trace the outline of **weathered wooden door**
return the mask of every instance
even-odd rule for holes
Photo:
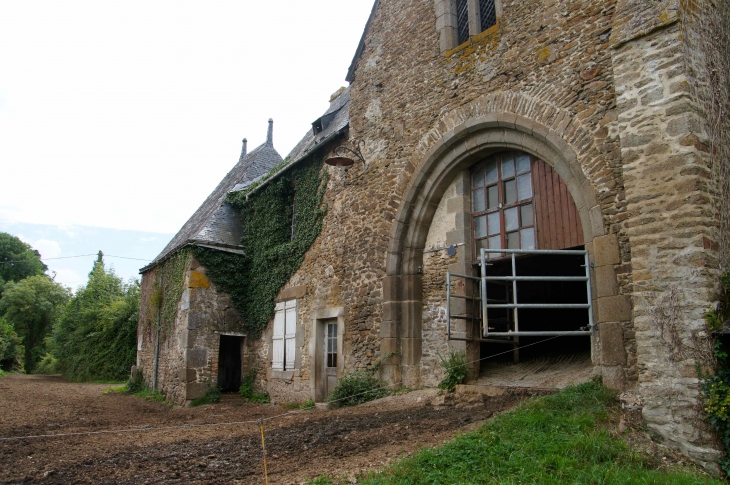
[[[328,398],[336,386],[337,382],[337,366],[338,360],[337,339],[337,321],[326,323],[326,329],[324,333],[325,342],[323,347],[325,351],[324,360],[324,370],[323,372],[325,396]]]

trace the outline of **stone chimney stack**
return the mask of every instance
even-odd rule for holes
[[[267,138],[266,145],[271,146],[273,146],[273,119],[270,118],[268,121],[269,125],[268,126]]]
[[[239,158],[240,161],[242,159],[246,156],[247,152],[247,140],[245,137],[242,141],[242,149],[241,154]]]

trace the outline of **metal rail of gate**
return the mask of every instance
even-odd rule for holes
[[[456,274],[447,272],[446,291],[447,306],[446,311],[448,340],[476,340],[497,343],[514,344],[514,337],[531,336],[593,335],[594,328],[589,256],[587,250],[532,250],[486,249],[482,248],[480,255],[481,277]],[[579,330],[567,331],[520,331],[519,325],[518,309],[585,309],[588,313],[588,326]],[[519,303],[517,283],[521,281],[546,282],[585,282],[587,303]],[[562,256],[579,255],[584,257],[585,276],[516,276],[516,259],[517,255],[547,255]],[[482,332],[481,339],[452,337],[451,322],[453,318],[471,320],[481,320]],[[513,329],[505,332],[489,331],[488,312],[489,308],[513,310]],[[487,276],[487,257],[488,253],[510,254],[512,276]],[[467,298],[479,302],[481,313],[480,318],[475,315],[453,315],[451,311],[451,298]],[[451,294],[452,278],[461,278],[478,282],[479,286],[479,297],[474,298]],[[511,301],[488,299],[487,282],[500,283],[511,285]]]

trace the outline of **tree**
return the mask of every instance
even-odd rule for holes
[[[4,319],[0,317],[0,370],[7,371],[19,369],[22,363],[22,359],[24,352],[21,340],[18,336],[11,324]]]
[[[58,359],[58,365],[64,376],[73,380],[118,379],[125,377],[136,360],[136,336],[139,305],[140,288],[137,281],[126,284],[111,270],[106,270],[103,260],[103,254],[99,251],[99,256],[91,272],[86,286],[77,290],[76,294],[68,304],[53,331],[52,343],[54,356]]]
[[[38,275],[25,278],[16,283],[12,281],[6,283],[0,303],[0,315],[13,326],[15,330],[22,340],[24,348],[24,365],[26,373],[31,373],[39,359],[45,352],[44,339],[49,332],[58,317],[61,310],[68,300],[70,293],[68,289],[55,282],[45,275]]]
[[[0,296],[2,295],[4,283],[12,281],[17,282],[30,276],[41,275],[47,270],[47,266],[42,262],[40,254],[29,245],[18,238],[7,233],[0,232]]]

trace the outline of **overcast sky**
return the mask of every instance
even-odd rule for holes
[[[8,232],[25,224],[69,228],[101,228],[163,234],[149,251],[154,257],[238,160],[243,136],[249,139],[249,151],[265,141],[268,118],[274,118],[274,146],[284,157],[328,106],[329,95],[342,86],[374,0],[189,1],[65,1],[1,0],[0,5],[0,231]],[[57,257],[71,255],[77,249],[66,243],[53,253]]]

